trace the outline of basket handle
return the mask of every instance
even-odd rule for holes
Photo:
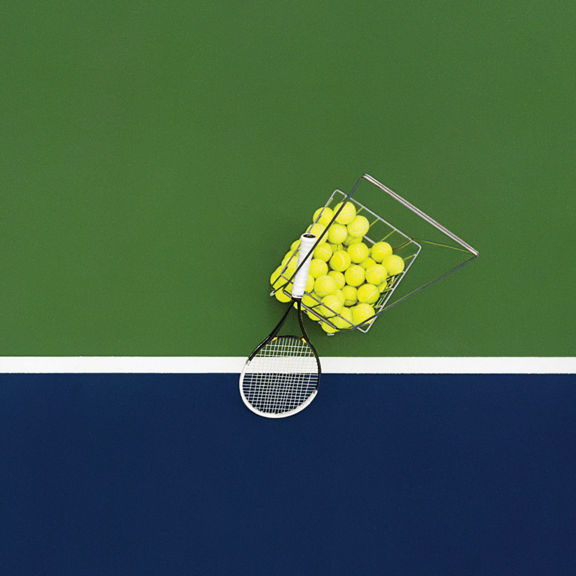
[[[457,243],[476,257],[479,255],[479,252],[455,234],[443,226],[431,217],[392,190],[387,187],[369,174],[365,174],[361,177],[363,178],[376,186],[407,208],[419,216],[434,227]]]

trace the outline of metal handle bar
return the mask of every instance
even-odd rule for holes
[[[404,206],[416,214],[464,248],[469,252],[475,256],[479,256],[479,252],[452,232],[443,226],[431,217],[415,206],[395,192],[390,189],[369,174],[364,174],[362,177],[385,192]]]

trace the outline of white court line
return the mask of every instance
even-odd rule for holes
[[[322,373],[377,374],[576,374],[576,357],[386,357],[322,357]],[[247,358],[241,357],[0,357],[0,373],[240,373]]]

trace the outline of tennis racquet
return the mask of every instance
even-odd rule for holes
[[[261,416],[269,418],[280,418],[293,415],[305,409],[316,397],[321,371],[320,362],[315,349],[310,342],[303,325],[301,305],[309,270],[311,258],[308,257],[317,240],[316,236],[306,233],[301,238],[297,267],[293,282],[292,300],[281,320],[267,337],[256,348],[249,357],[240,376],[239,387],[242,400],[251,411]],[[296,306],[301,335],[279,335],[279,332],[289,315],[295,302]]]

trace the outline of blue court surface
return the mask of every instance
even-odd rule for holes
[[[122,374],[4,375],[0,376],[1,519],[0,572],[3,576],[216,575],[275,575],[502,576],[520,575],[567,576],[576,574],[576,377],[569,375],[324,375],[317,400],[302,414],[280,421],[262,419],[247,411],[237,393],[237,374]]]

